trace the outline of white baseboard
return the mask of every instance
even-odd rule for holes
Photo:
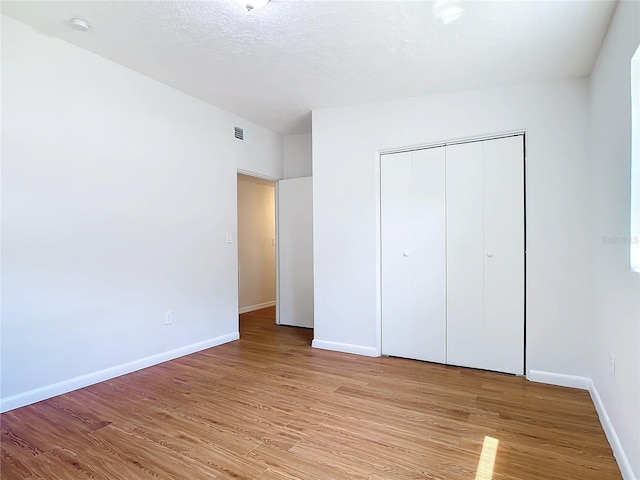
[[[570,375],[534,370],[530,370],[526,378],[531,381],[536,382],[560,386],[582,389],[583,390],[589,390],[591,382],[590,378],[586,377]]]
[[[0,399],[0,412],[5,412],[75,390],[155,365],[170,360],[239,339],[239,331],[229,334],[217,337],[129,362],[119,365],[76,377],[53,384],[37,388],[21,393]]]
[[[589,391],[600,421],[624,480],[637,480],[617,434],[592,379],[587,377],[568,375],[534,370],[530,370],[527,379],[531,381],[567,387],[576,388]]]
[[[379,353],[376,348],[372,347],[342,343],[319,340],[314,339],[312,342],[312,347],[322,349],[354,354],[373,357],[379,356]]]
[[[249,306],[245,307],[239,308],[238,313],[241,314],[246,313],[257,310],[269,307],[272,307],[276,305],[276,301],[271,301],[263,303]]]
[[[590,385],[588,389],[597,412],[602,426],[617,462],[624,480],[638,480],[632,470],[629,460],[625,453],[621,443],[602,401],[593,381],[589,379]]]

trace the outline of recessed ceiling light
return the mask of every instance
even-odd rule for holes
[[[257,10],[265,6],[271,0],[236,0],[239,4],[246,8],[247,11],[249,12],[253,10]]]
[[[76,18],[72,18],[69,22],[69,26],[74,29],[80,31],[84,32],[89,31],[90,27],[88,22],[82,19]]]

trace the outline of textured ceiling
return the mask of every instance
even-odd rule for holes
[[[273,0],[266,7],[249,13],[234,1],[210,1],[1,1],[2,13],[158,80],[265,127],[283,134],[310,132],[311,109],[418,96],[456,90],[585,76],[589,75],[616,4],[609,1],[484,1],[462,2],[464,16],[446,25],[434,15],[433,1],[337,1]],[[73,30],[66,24],[72,16],[87,19],[92,29],[85,33]]]

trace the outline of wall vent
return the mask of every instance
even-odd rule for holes
[[[238,140],[243,141],[244,139],[244,131],[242,128],[235,126],[234,129],[234,138]]]

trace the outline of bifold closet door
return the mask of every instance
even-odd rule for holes
[[[524,166],[523,136],[517,136],[485,141],[447,146],[446,175],[447,209],[447,363],[457,365],[518,374],[524,373]]]
[[[483,178],[482,145],[479,141],[447,147],[446,180],[447,201],[446,210],[447,217],[446,240],[447,256],[447,309],[448,331],[447,339],[448,363],[457,365],[482,368],[484,347],[482,343],[483,305],[483,267],[484,259],[482,185]]]
[[[445,150],[441,147],[411,152],[383,155],[381,161],[382,330],[382,354],[443,363],[446,359],[446,285],[445,220]]]

